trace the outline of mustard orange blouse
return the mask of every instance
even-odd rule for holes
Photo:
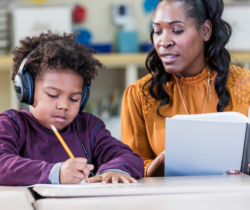
[[[147,75],[127,88],[123,97],[121,116],[121,138],[124,143],[130,146],[132,150],[140,155],[144,161],[144,176],[146,176],[146,172],[148,167],[155,157],[159,155],[165,148],[165,118],[160,117],[157,112],[157,108],[161,100],[155,100],[149,93],[147,84],[144,89],[144,95],[142,90],[144,83],[150,79],[152,75]],[[250,71],[237,66],[231,65],[230,68],[227,85],[226,86],[230,94],[231,98],[229,105],[226,107],[224,111],[232,111],[239,112],[247,116],[250,103]],[[201,73],[193,77],[183,78],[178,79],[179,84],[183,98],[189,114],[201,114],[203,110],[205,102],[208,82],[208,68],[205,68]],[[174,77],[172,76],[171,80],[164,85],[165,90],[170,96],[170,103],[160,108],[161,115],[168,117],[172,117],[178,114],[186,114],[186,113],[177,85]],[[211,74],[211,101],[207,97],[207,102],[204,113],[210,113],[217,112],[216,108],[219,101],[217,94],[214,87],[214,83],[216,75],[215,71],[210,70]]]

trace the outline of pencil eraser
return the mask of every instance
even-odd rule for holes
[[[52,124],[50,125],[53,131],[55,132],[56,130],[55,126]]]

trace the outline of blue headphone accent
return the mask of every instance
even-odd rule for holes
[[[29,97],[28,104],[30,104],[31,100],[32,96],[31,98],[32,94],[32,90],[29,78],[27,72],[24,72],[26,76],[29,88],[28,87],[29,93]]]

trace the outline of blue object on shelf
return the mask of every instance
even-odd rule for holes
[[[88,45],[90,48],[95,50],[99,52],[100,53],[111,53],[112,51],[112,44],[110,43],[106,43],[104,44],[88,44]]]
[[[118,33],[118,52],[121,53],[135,53],[139,52],[139,48],[138,33],[135,31],[126,31],[120,30]]]
[[[145,0],[143,4],[144,11],[147,13],[149,13],[155,10],[158,4],[158,0]]]
[[[154,47],[153,47],[152,43],[144,43],[140,45],[140,48],[141,52],[148,52],[152,51]]]
[[[76,38],[76,40],[78,43],[87,45],[89,44],[92,37],[91,33],[87,30],[85,29],[77,29],[75,30],[74,31],[74,32],[79,33]]]

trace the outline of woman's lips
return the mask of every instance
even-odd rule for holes
[[[171,63],[175,61],[176,61],[179,56],[180,55],[167,54],[165,55],[161,55],[161,59],[163,62],[169,64],[167,63]]]
[[[58,122],[62,123],[66,121],[68,119],[62,116],[54,116],[54,119]]]

